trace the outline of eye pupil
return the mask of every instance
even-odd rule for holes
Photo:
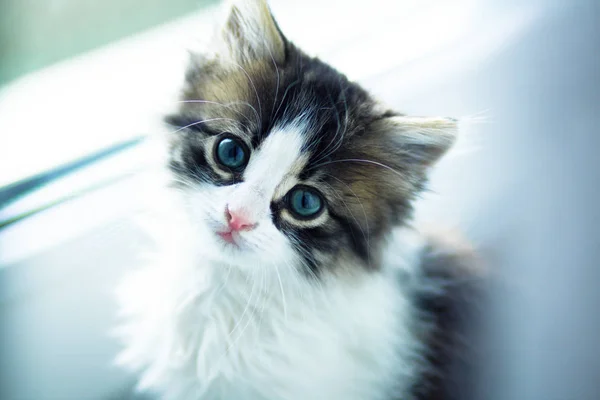
[[[316,215],[322,208],[322,200],[320,195],[315,191],[305,188],[295,188],[290,194],[290,208],[295,214],[301,217],[310,217]]]
[[[307,195],[305,193],[302,198],[302,204],[303,208],[307,209],[311,208],[311,197]]]
[[[218,162],[228,168],[235,169],[239,169],[246,164],[248,156],[245,146],[235,139],[229,138],[224,138],[218,144],[216,153]]]

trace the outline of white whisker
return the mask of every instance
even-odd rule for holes
[[[274,265],[277,276],[279,283],[282,299],[284,314],[285,321],[289,320],[288,319],[287,314],[287,304],[285,295],[281,278],[279,271],[278,265]]]
[[[179,100],[175,102],[187,104],[189,103],[193,104],[197,103],[198,104],[206,104],[222,106],[228,108],[232,109],[236,113],[242,116],[249,122],[251,122],[249,118],[245,114],[238,110],[232,107],[238,105],[244,105],[249,107],[254,112],[256,119],[256,123],[258,126],[260,119],[259,114],[255,108],[249,103],[245,101],[233,101],[226,103],[222,103],[214,101],[198,99],[188,99],[184,100]]]
[[[389,170],[402,178],[406,178],[405,176],[391,167],[387,165],[375,161],[364,159],[343,159],[339,160],[334,160],[315,165],[311,169],[315,169],[326,165],[338,163],[349,162],[366,163],[376,165]]]
[[[299,79],[295,81],[291,83],[290,83],[284,92],[284,94],[281,99],[278,107],[274,114],[273,113],[274,116],[278,114],[282,105],[283,105],[288,94],[289,90],[295,86],[296,84],[300,83],[300,80]]]
[[[168,134],[174,134],[181,131],[200,124],[216,121],[221,121],[225,120],[234,121],[235,123],[239,123],[240,122],[236,120],[231,118],[219,117],[221,118],[212,118],[200,120],[186,125],[182,127],[176,129],[172,131],[168,132]]]
[[[239,68],[240,68],[247,78],[253,89],[255,93],[258,105],[259,110],[258,115],[262,115],[262,108],[259,94],[257,89],[250,75],[249,74],[241,65],[231,61],[232,64]],[[259,131],[262,130],[262,119],[259,118],[258,125],[259,123]]]

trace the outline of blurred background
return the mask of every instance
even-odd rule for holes
[[[600,2],[593,0],[554,1],[550,0],[368,0],[271,0],[272,10],[289,39],[348,74],[393,107],[409,114],[454,116],[464,119],[459,145],[433,172],[432,191],[419,206],[416,219],[460,228],[479,247],[491,271],[493,302],[486,310],[486,369],[474,384],[477,399],[526,400],[600,400],[600,290],[600,207]],[[138,263],[137,253],[149,241],[131,218],[141,206],[142,175],[154,161],[145,139],[154,132],[164,111],[171,108],[183,75],[188,49],[197,47],[212,31],[218,4],[214,0],[0,0],[0,400],[133,399],[132,378],[111,365],[119,346],[107,335],[116,317],[113,290],[123,272]]]

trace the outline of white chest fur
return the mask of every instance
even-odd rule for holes
[[[419,344],[411,327],[414,316],[409,302],[400,289],[396,279],[383,272],[371,273],[346,281],[339,279],[317,283],[298,283],[293,287],[264,276],[245,277],[227,268],[212,266],[195,271],[162,267],[144,269],[129,277],[119,293],[126,318],[121,333],[127,346],[120,358],[121,363],[142,373],[140,387],[160,391],[165,398],[183,400],[192,399],[205,400],[306,399],[387,400],[391,393],[403,393],[414,378]]]

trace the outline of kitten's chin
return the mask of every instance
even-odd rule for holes
[[[270,232],[261,231],[257,232],[231,232],[222,224],[206,222],[206,218],[202,223],[195,222],[191,217],[187,222],[191,229],[185,239],[191,247],[195,258],[195,265],[209,267],[220,265],[228,267],[230,266],[243,271],[255,272],[260,269],[268,271],[275,270],[276,265],[279,272],[286,270],[296,270],[299,261],[296,253],[288,244],[282,235],[274,235]]]
[[[236,267],[243,269],[248,269],[264,263],[260,254],[250,246],[249,241],[236,232],[220,232],[206,227],[201,230],[196,238],[197,243],[202,243],[197,248],[196,254],[200,263],[208,263],[223,264]]]

